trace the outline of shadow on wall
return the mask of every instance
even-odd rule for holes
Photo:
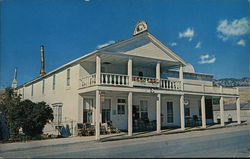
[[[71,135],[69,125],[67,124],[66,126],[62,126],[59,131],[61,136],[66,137],[72,136]]]

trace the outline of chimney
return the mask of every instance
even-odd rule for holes
[[[44,55],[44,46],[42,45],[41,44],[40,49],[41,63],[40,77],[41,76],[42,76],[46,74],[45,70],[45,66]]]

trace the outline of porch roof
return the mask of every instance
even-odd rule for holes
[[[101,51],[99,52],[90,56],[86,58],[81,60],[81,62],[95,62],[96,58],[96,54],[100,56],[101,58],[101,63],[104,64],[127,64],[129,58],[133,60],[133,66],[151,66],[155,67],[155,64],[160,61],[162,69],[163,68],[173,68],[178,67],[182,64],[179,62],[171,61],[155,59],[156,58],[144,57],[134,55],[122,54],[113,53],[109,52]]]

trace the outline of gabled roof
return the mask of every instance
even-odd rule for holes
[[[163,44],[156,38],[150,33],[147,31],[144,32],[136,35],[128,39],[115,42],[115,43],[109,45],[96,50],[78,58],[42,76],[40,76],[16,88],[19,88],[23,86],[29,85],[35,82],[52,75],[52,74],[78,63],[82,60],[90,56],[102,51],[115,51],[115,53],[122,53],[131,55],[135,55],[145,57],[155,58],[155,59],[159,58],[161,61],[163,57],[166,61],[172,61],[179,62],[181,66],[182,65],[187,65],[188,63],[186,62],[167,47]]]
[[[150,33],[147,31],[143,32],[130,38],[126,40],[120,41],[109,45],[98,50],[101,51],[116,53],[123,53],[128,55],[132,55],[157,59],[161,60],[178,62],[183,65],[187,65],[187,62],[186,62],[167,47],[163,44],[156,38]]]

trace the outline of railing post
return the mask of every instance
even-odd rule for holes
[[[132,80],[132,59],[129,59],[128,62],[128,71],[127,71],[129,79],[128,83],[130,87],[133,87]]]
[[[99,55],[97,55],[96,58],[96,85],[99,85],[100,83],[101,69],[101,59]]]
[[[181,90],[183,91],[184,90],[183,85],[183,66],[181,64],[179,71],[179,79],[181,82]]]
[[[157,62],[156,67],[156,79],[160,84],[160,75],[161,77],[160,72],[160,62]],[[158,86],[161,87],[161,85]]]

